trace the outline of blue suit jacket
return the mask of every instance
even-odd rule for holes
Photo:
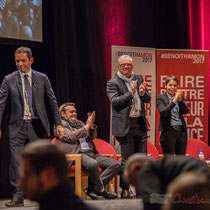
[[[22,86],[19,70],[5,76],[5,77],[1,85],[0,90],[0,128],[2,123],[2,118],[5,108],[7,102],[9,99],[10,107],[9,130],[9,134],[10,138],[15,137],[19,130],[23,122],[24,106],[24,102]],[[37,111],[37,114],[41,121],[45,129],[47,134],[50,135],[50,127],[46,109],[46,102],[47,102],[51,111],[56,125],[61,125],[61,121],[60,114],[58,108],[56,99],[49,80],[45,74],[32,70],[32,89],[33,95],[34,105]]]
[[[107,86],[107,95],[112,105],[112,135],[115,136],[120,137],[124,137],[128,133],[130,126],[130,120],[129,116],[131,108],[132,102],[132,98],[133,98],[131,93],[128,89],[125,83],[119,76],[115,76],[114,78],[108,81]],[[145,107],[144,102],[149,103],[151,99],[151,97],[147,89],[145,93],[143,96],[139,96],[141,100],[141,116],[143,117],[144,121],[145,129],[148,130],[145,113]],[[144,80],[143,80],[142,76],[136,75],[135,73],[134,80],[138,80],[137,88],[137,92],[141,83],[142,84]]]

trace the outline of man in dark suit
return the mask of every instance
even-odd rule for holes
[[[73,192],[70,184],[68,180],[68,164],[66,160],[64,152],[60,148],[52,144],[48,141],[42,140],[30,143],[22,150],[20,155],[21,159],[21,168],[20,166],[21,173],[19,179],[19,184],[21,188],[23,188],[26,197],[31,200],[39,202],[39,210],[64,210],[68,209],[85,210],[97,209],[92,206],[86,204],[76,196]]]
[[[169,185],[173,182],[173,180],[181,174],[188,172],[192,172],[202,176],[203,174],[210,182],[210,168],[203,162],[198,159],[186,157],[184,155],[180,155],[175,157],[171,155],[168,155],[162,159],[154,160],[143,154],[138,153],[131,156],[126,163],[125,170],[125,174],[126,180],[136,188],[137,196],[142,198],[144,203],[144,209],[151,210],[157,210],[161,209],[162,204],[166,202],[170,195],[166,194],[166,190]]]
[[[0,93],[0,127],[2,123],[2,118],[7,102],[9,102],[10,108],[9,131],[9,146],[11,157],[9,169],[9,175],[13,199],[5,205],[10,207],[15,206],[19,206],[23,205],[23,198],[22,191],[17,187],[16,183],[18,176],[18,157],[19,152],[24,146],[27,143],[44,137],[45,134],[50,135],[50,127],[48,119],[46,103],[48,103],[60,138],[62,137],[64,132],[55,96],[50,83],[46,75],[31,69],[31,66],[34,60],[30,49],[26,47],[20,47],[15,52],[15,60],[18,70],[6,76],[1,84]],[[0,131],[0,138],[1,136],[1,129]]]
[[[121,165],[122,171],[124,168],[125,162],[131,154],[138,152],[147,153],[147,131],[148,129],[146,121],[145,111],[145,107],[144,103],[149,103],[151,99],[151,96],[146,88],[147,84],[142,77],[133,73],[133,67],[132,58],[127,55],[123,55],[119,57],[118,63],[119,61],[118,71],[117,75],[112,79],[108,81],[107,86],[107,95],[112,105],[112,135],[120,142],[122,158]],[[129,185],[124,181],[121,175],[120,184],[122,191],[121,198],[130,198],[131,194],[129,190]]]

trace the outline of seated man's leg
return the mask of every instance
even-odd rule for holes
[[[100,176],[104,185],[104,186],[108,184],[111,179],[117,174],[120,169],[120,162],[116,160],[109,158],[99,154],[96,154],[96,160],[98,163],[99,167],[103,170]]]
[[[84,154],[83,152],[82,157],[82,166],[88,171],[89,181],[92,183],[90,183],[93,187],[94,188],[93,192],[97,195],[102,196],[107,199],[112,199],[117,198],[117,196],[116,194],[111,192],[107,192],[104,188],[104,185],[101,178],[99,171],[99,167],[98,162],[93,158],[96,158],[96,155],[92,153],[93,154]],[[97,198],[93,198],[91,199],[95,199]],[[94,157],[91,157],[92,156]],[[90,196],[91,198],[91,195]]]
[[[98,163],[97,162],[94,158],[91,157],[86,154],[83,153],[82,156],[82,166],[87,170],[88,174],[88,179],[90,182],[90,186],[94,188],[93,190],[100,191],[102,191],[104,187],[100,176]]]

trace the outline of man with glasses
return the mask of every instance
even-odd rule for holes
[[[144,103],[150,103],[151,97],[147,89],[147,83],[143,79],[143,77],[138,75],[134,74],[133,69],[133,60],[130,56],[126,55],[121,55],[118,60],[118,71],[115,77],[108,81],[107,86],[107,95],[112,105],[112,135],[120,142],[121,150],[122,157],[121,166],[123,172],[125,163],[129,156],[135,153],[139,152],[143,153],[147,153],[147,131],[148,129],[146,121],[145,112],[145,107]],[[132,194],[129,190],[129,186],[124,180],[123,175],[121,175],[120,186],[122,189],[121,198],[132,198]]]

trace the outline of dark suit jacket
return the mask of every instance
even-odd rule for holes
[[[124,137],[128,133],[130,126],[130,120],[129,116],[131,108],[132,102],[132,98],[133,98],[131,93],[128,89],[124,81],[117,76],[114,77],[114,78],[108,81],[107,86],[107,95],[112,105],[112,135],[115,136],[120,137]],[[149,90],[146,90],[144,95],[143,96],[139,96],[141,100],[141,117],[142,115],[144,121],[145,129],[148,130],[145,113],[145,107],[144,102],[149,103],[151,99],[151,97],[148,91]],[[138,91],[140,84],[142,84],[144,80],[143,80],[142,76],[136,75],[135,73],[134,80],[138,80],[137,91]]]
[[[158,95],[156,99],[156,105],[160,113],[160,118],[158,130],[161,131],[165,131],[170,130],[171,112],[171,111],[175,105],[175,103],[171,102],[170,104],[168,97],[166,93],[160,95]],[[178,102],[179,108],[179,116],[183,126],[186,132],[187,129],[185,121],[183,117],[183,114],[187,114],[188,112],[188,108],[185,103],[183,98],[183,100],[180,102]]]
[[[7,100],[9,100],[11,109],[10,108],[9,130],[9,134],[10,138],[15,137],[19,130],[23,122],[24,106],[24,102],[22,86],[19,70],[5,76],[5,77],[1,85],[0,92],[0,128],[2,121],[2,117],[5,107]],[[61,125],[61,121],[56,99],[49,80],[45,74],[32,70],[32,88],[34,104],[37,111],[37,114],[41,121],[45,129],[47,134],[50,135],[50,128],[46,108],[47,110],[46,103],[47,101],[51,111],[56,125]]]
[[[143,200],[148,202],[151,198],[152,193],[164,194],[166,191],[167,186],[179,175],[185,172],[191,172],[200,173],[206,175],[210,180],[210,168],[203,162],[198,159],[186,157],[180,155],[175,157],[172,155],[168,155],[162,159],[158,160],[152,160],[147,164],[146,164],[140,172],[138,178],[138,194],[142,196],[143,196]]]
[[[90,205],[85,203],[73,193],[72,188],[72,187],[69,182],[65,181],[66,182],[62,182],[55,187],[44,194],[39,201],[39,210],[65,210],[69,209],[82,210],[96,210],[96,208]]]

